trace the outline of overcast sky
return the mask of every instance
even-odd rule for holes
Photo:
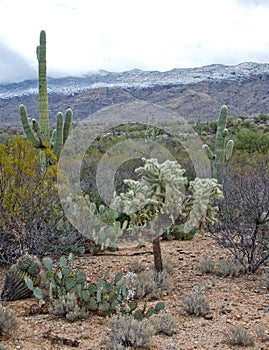
[[[40,29],[45,29],[47,36],[47,50],[48,72],[49,76],[59,76],[81,74],[102,69],[113,71],[123,71],[137,68],[145,70],[155,70],[166,71],[174,68],[195,67],[216,63],[232,65],[247,61],[262,62],[269,62],[269,0],[0,0],[0,82],[11,82],[36,77],[37,72],[36,47],[38,45]]]

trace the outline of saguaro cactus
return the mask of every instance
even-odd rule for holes
[[[30,125],[26,109],[24,105],[20,105],[20,112],[23,128],[27,138],[35,147],[44,150],[50,148],[58,160],[61,150],[69,134],[72,121],[72,110],[67,108],[65,115],[65,120],[61,111],[57,115],[57,119],[56,128],[50,137],[50,130],[49,121],[47,83],[46,50],[46,36],[45,31],[42,30],[40,34],[40,44],[37,48],[38,69],[39,113],[39,122],[32,118],[32,126]],[[41,157],[41,160],[43,169],[47,167],[48,164],[44,163],[44,153]]]
[[[223,167],[225,160],[229,160],[232,154],[233,150],[234,144],[233,140],[229,140],[225,145],[225,139],[228,133],[228,131],[226,127],[228,114],[228,110],[227,106],[223,105],[221,109],[217,127],[215,145],[215,149],[213,153],[207,144],[205,144],[202,146],[205,153],[210,160],[212,160],[212,177],[216,179],[221,183],[222,181],[222,173]]]

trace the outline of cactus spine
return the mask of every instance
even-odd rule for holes
[[[69,134],[72,122],[72,109],[67,109],[64,120],[63,115],[60,111],[57,115],[56,128],[50,138],[50,133],[48,105],[47,80],[46,53],[46,36],[45,31],[42,30],[40,34],[40,44],[36,50],[38,62],[38,76],[39,122],[34,119],[32,121],[32,126],[30,125],[26,108],[23,104],[20,107],[20,113],[22,125],[27,138],[36,148],[45,150],[50,149],[58,160],[59,158],[61,150]],[[43,170],[47,169],[47,162],[44,163],[44,153],[41,157],[43,161],[41,159]]]
[[[6,274],[6,278],[4,286],[2,291],[1,298],[2,300],[11,301],[30,297],[32,294],[32,292],[27,286],[25,279],[30,279],[32,284],[36,289],[40,282],[40,278],[41,264],[37,257],[31,255],[25,254],[20,258],[16,264],[12,265]]]
[[[234,144],[233,140],[229,140],[225,145],[225,139],[228,133],[226,126],[227,122],[228,112],[227,106],[223,105],[221,109],[217,127],[215,145],[215,149],[213,153],[208,145],[204,144],[203,149],[208,158],[212,161],[212,177],[216,179],[221,183],[222,181],[222,175],[223,167],[225,160],[229,160],[232,154],[233,150]]]

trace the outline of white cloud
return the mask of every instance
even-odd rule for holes
[[[37,65],[35,54],[40,30],[45,28],[47,35],[47,57],[49,74],[71,74],[88,72],[92,70],[105,69],[112,71],[121,71],[134,68],[153,70],[167,70],[177,67],[191,67],[215,63],[236,64],[245,61],[254,61],[267,62],[269,55],[269,38],[267,32],[267,26],[269,15],[269,6],[266,1],[258,0],[145,0],[38,0],[1,0],[0,5],[1,18],[0,25],[0,36],[7,42],[9,46],[33,66]],[[3,56],[0,55],[0,71],[3,64]]]

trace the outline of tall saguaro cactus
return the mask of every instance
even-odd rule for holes
[[[30,125],[26,109],[24,105],[20,105],[20,114],[23,128],[27,138],[35,147],[43,150],[50,149],[58,160],[62,148],[69,134],[72,122],[72,116],[73,114],[71,109],[67,109],[64,118],[61,112],[57,113],[57,117],[56,128],[50,137],[49,115],[47,85],[46,49],[46,34],[44,30],[40,31],[40,43],[36,50],[38,62],[38,76],[39,122],[32,118],[32,125]],[[46,159],[46,155],[42,151],[41,156],[42,171],[46,169],[48,165]]]
[[[224,162],[227,160],[229,160],[232,154],[234,145],[234,140],[229,140],[226,144],[226,138],[228,131],[226,127],[228,114],[228,108],[224,104],[221,108],[220,115],[218,121],[217,127],[215,145],[215,149],[213,153],[209,146],[205,144],[202,146],[205,153],[210,160],[212,160],[212,177],[216,179],[221,183],[222,181],[222,174]]]

